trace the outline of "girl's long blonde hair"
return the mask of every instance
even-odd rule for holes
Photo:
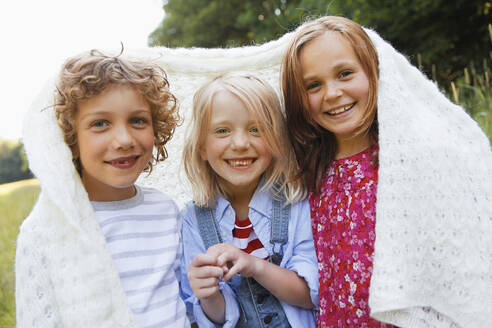
[[[194,95],[192,118],[187,130],[183,155],[183,161],[185,172],[192,186],[193,199],[198,205],[212,207],[215,203],[219,194],[229,200],[229,196],[219,182],[217,175],[206,161],[201,158],[200,151],[206,138],[206,134],[210,123],[214,96],[220,91],[228,91],[241,101],[255,119],[261,136],[271,151],[273,156],[272,161],[265,173],[265,184],[261,187],[265,190],[270,189],[275,197],[284,196],[289,204],[304,197],[303,193],[298,182],[292,182],[292,177],[297,168],[293,152],[290,147],[284,119],[277,94],[271,86],[257,77],[247,73],[228,73],[216,77],[202,86]]]

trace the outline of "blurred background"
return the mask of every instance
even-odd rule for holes
[[[490,78],[492,55],[492,32],[491,21],[492,1],[475,0],[249,0],[88,0],[82,1],[68,0],[22,1],[3,1],[0,5],[0,39],[3,47],[0,53],[1,90],[0,105],[0,327],[15,327],[14,272],[15,241],[21,221],[28,215],[39,194],[39,185],[30,173],[23,149],[21,137],[22,123],[25,112],[46,81],[56,73],[65,58],[85,50],[95,48],[118,48],[121,42],[128,48],[140,48],[148,46],[187,47],[230,47],[259,44],[278,38],[309,19],[325,15],[342,15],[352,19],[366,27],[373,28],[430,78],[436,82],[442,91],[453,101],[463,106],[492,140],[492,95]]]

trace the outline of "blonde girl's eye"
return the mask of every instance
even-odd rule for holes
[[[259,129],[255,126],[251,128],[250,128],[249,132],[253,135],[257,135],[258,137],[260,134],[260,133]]]
[[[218,128],[214,130],[214,132],[216,135],[223,136],[228,134],[229,133],[229,129],[221,127],[222,128]]]

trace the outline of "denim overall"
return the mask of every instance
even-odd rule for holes
[[[281,328],[291,327],[280,303],[277,298],[261,285],[253,279],[236,275],[227,282],[236,295],[236,297],[241,309],[240,317],[236,326],[240,328],[270,327]],[[276,200],[272,200],[273,209],[271,227],[270,242],[273,246],[272,248],[273,254],[270,254],[269,261],[277,265],[281,262],[283,255],[282,246],[288,241],[288,226],[290,214],[290,205],[286,206],[282,208],[283,201]],[[211,209],[202,207],[195,205],[195,210],[201,237],[207,249],[212,245],[224,242],[218,228]]]

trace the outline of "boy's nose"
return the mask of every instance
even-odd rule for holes
[[[113,139],[113,144],[115,148],[116,149],[120,149],[125,150],[130,149],[135,146],[135,140],[133,136],[127,127],[117,127],[119,128],[115,129],[115,133]]]

